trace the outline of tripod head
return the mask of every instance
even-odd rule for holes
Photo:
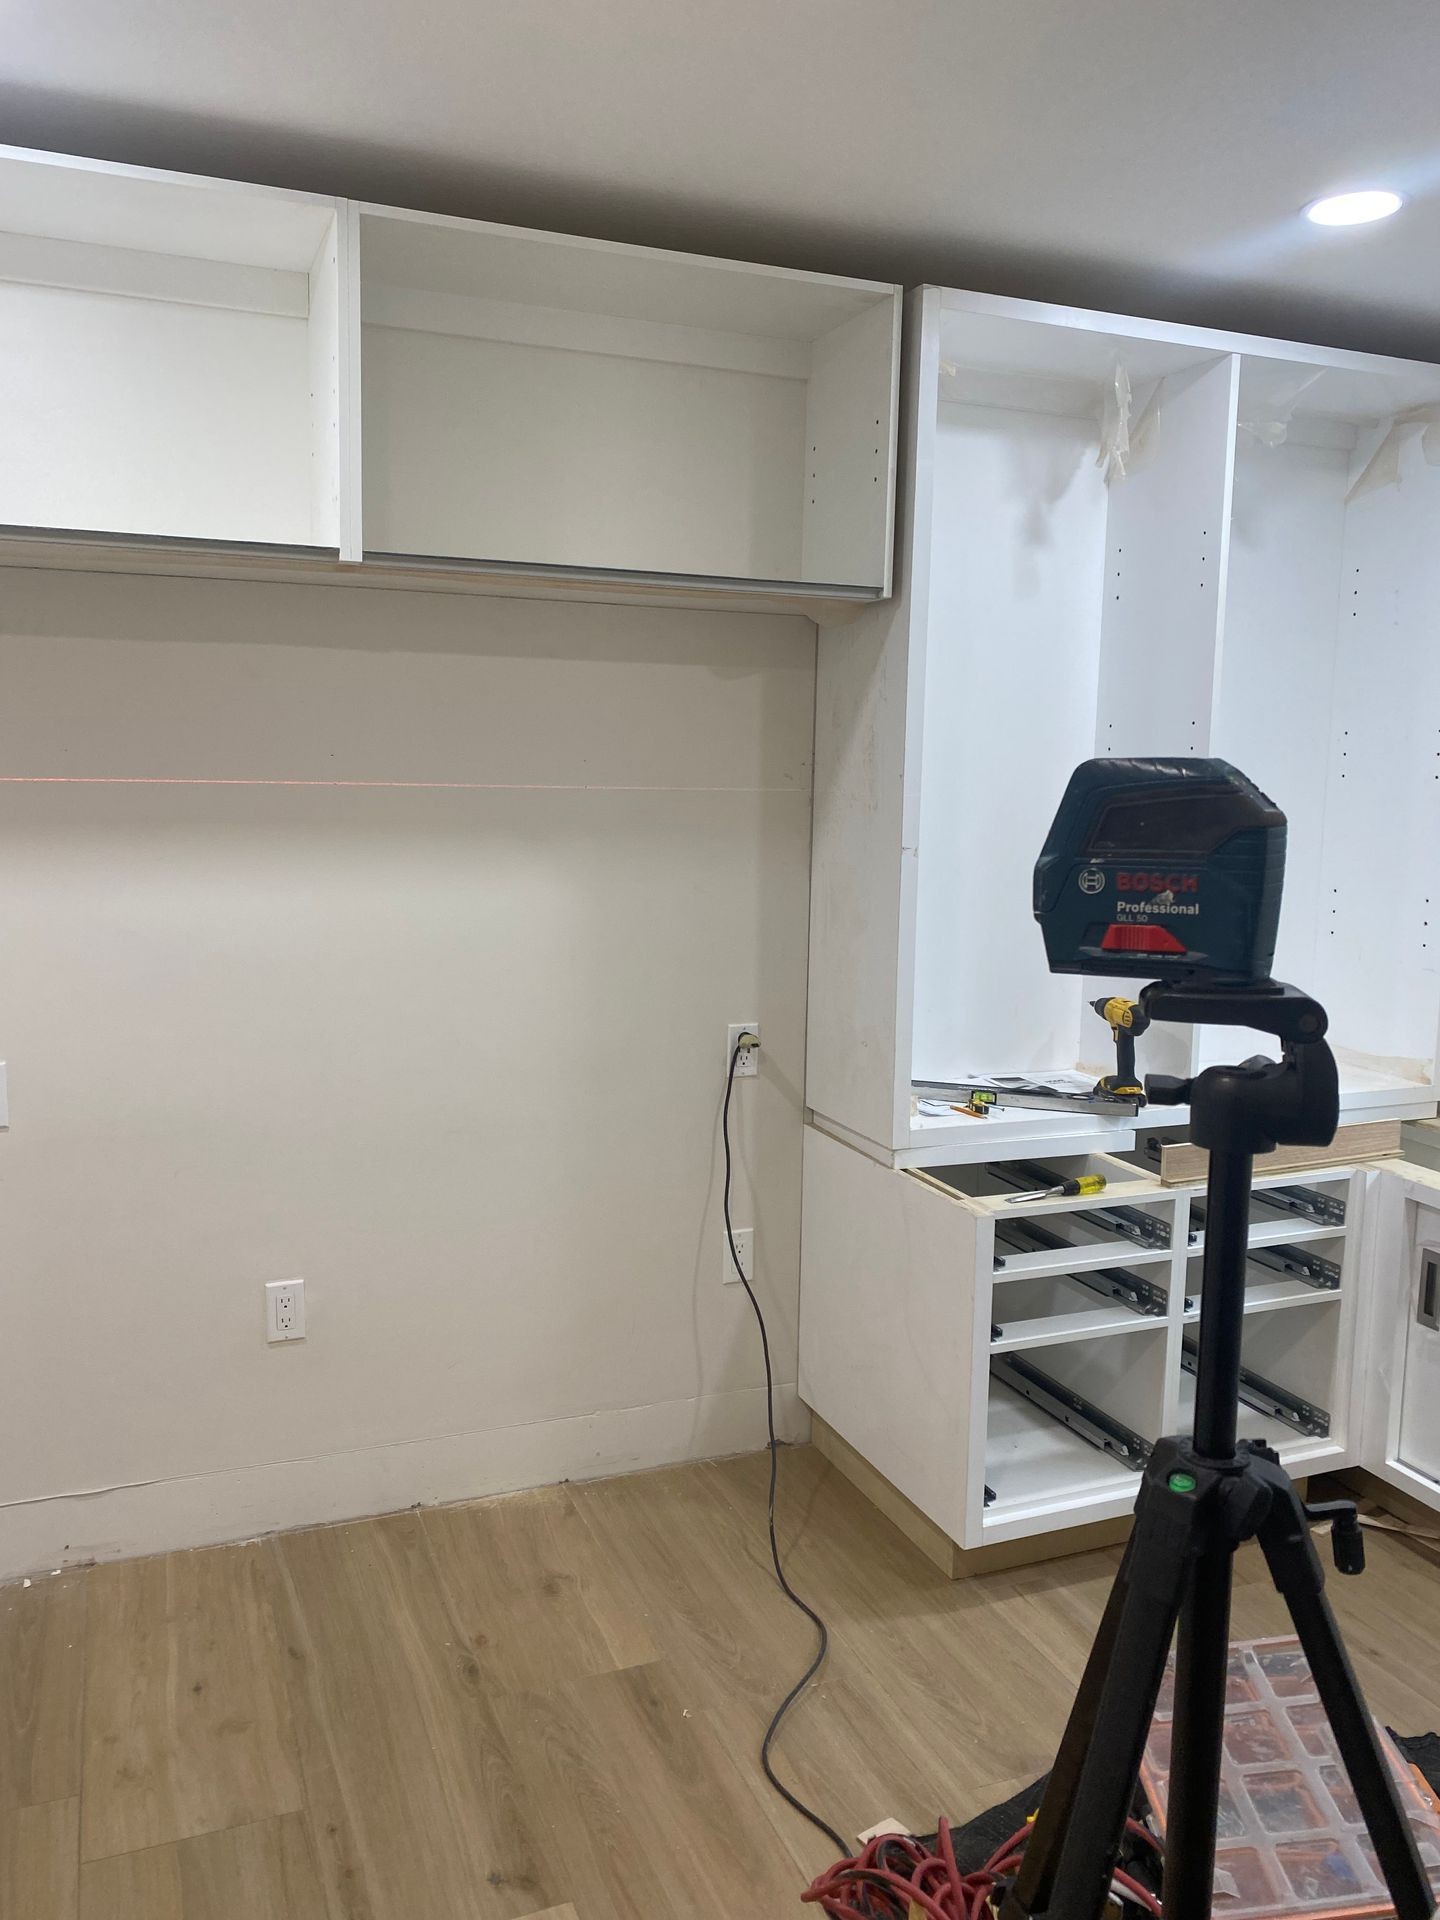
[[[1162,1075],[1146,1076],[1146,1095],[1153,1104],[1190,1105],[1190,1135],[1196,1145],[1251,1154],[1269,1151],[1279,1144],[1326,1145],[1334,1138],[1339,1112],[1338,1071],[1326,1039],[1327,1015],[1316,1001],[1292,986],[1268,980],[1249,985],[1204,987],[1158,981],[1141,990],[1140,1005],[1147,1020],[1240,1026],[1273,1034],[1283,1042],[1280,1061],[1255,1056],[1239,1064],[1210,1066],[1191,1081]]]

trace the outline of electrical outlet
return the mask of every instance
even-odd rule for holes
[[[727,1029],[725,1068],[727,1074],[741,1033],[751,1033],[760,1039],[760,1029],[757,1020],[731,1024]],[[760,1050],[759,1046],[743,1051],[735,1067],[735,1078],[757,1076]]]
[[[735,1251],[746,1278],[753,1286],[754,1278],[754,1251],[755,1231],[753,1227],[732,1229]],[[726,1284],[741,1284],[730,1249],[729,1240],[722,1232],[723,1277]]]
[[[268,1282],[265,1287],[267,1342],[274,1343],[305,1339],[306,1329],[304,1279]]]

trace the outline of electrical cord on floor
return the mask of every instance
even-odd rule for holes
[[[786,1714],[818,1672],[828,1655],[829,1631],[819,1613],[797,1594],[784,1572],[776,1535],[776,1499],[778,1472],[778,1445],[775,1426],[774,1378],[766,1322],[757,1297],[737,1252],[731,1216],[732,1156],[729,1124],[731,1100],[740,1055],[759,1044],[757,1037],[743,1032],[738,1038],[730,1059],[722,1115],[724,1162],[723,1211],[729,1254],[754,1311],[760,1334],[766,1382],[769,1459],[768,1520],[769,1547],[776,1579],[785,1596],[816,1627],[818,1648],[808,1667],[777,1707],[763,1737],[760,1753],[761,1766],[770,1785],[790,1806],[829,1839],[843,1858],[851,1851],[840,1834],[779,1779],[771,1761],[771,1748]]]
[[[887,1834],[874,1837],[857,1857],[841,1860],[821,1875],[801,1897],[833,1920],[955,1920],[981,1920],[993,1910],[994,1898],[1019,1870],[1033,1825],[1023,1826],[999,1846],[980,1867],[969,1873],[961,1872],[949,1823],[941,1818],[933,1844],[907,1836]],[[1111,1895],[1158,1919],[1163,1910],[1153,1891],[1130,1873],[1117,1867],[1111,1885]],[[1161,1844],[1148,1829],[1133,1819],[1127,1821],[1127,1834],[1158,1855]]]

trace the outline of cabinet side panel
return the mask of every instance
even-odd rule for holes
[[[901,941],[902,792],[905,757],[905,690],[909,624],[894,603],[886,603],[839,630],[821,630],[818,641],[806,1101],[809,1108],[886,1147],[902,1144],[896,1136],[897,1077],[904,1071],[897,1055],[897,1004]]]
[[[340,559],[358,563],[364,554],[363,491],[361,272],[361,220],[356,202],[341,202],[339,228],[338,299],[340,367],[338,421]]]
[[[897,595],[839,629],[821,629],[818,642],[806,1099],[811,1109],[888,1149],[908,1144],[915,874],[924,655],[923,622],[929,570],[930,466],[935,397],[935,326],[926,320],[928,294],[907,302],[907,345],[901,440],[902,497],[899,508],[899,575]]]
[[[1346,507],[1323,847],[1316,989],[1330,1012],[1332,1044],[1404,1079],[1425,1083],[1433,1079],[1440,994],[1440,578],[1440,467],[1428,465],[1419,435],[1400,427],[1396,478],[1376,483],[1389,425],[1362,439],[1351,468],[1353,496]]]
[[[801,1398],[911,1501],[956,1540],[963,1539],[974,1295],[969,1245],[977,1223],[966,1209],[901,1172],[890,1170],[812,1127],[805,1130],[799,1383]]]
[[[1240,364],[1236,355],[1166,376],[1152,394],[1137,393],[1130,468],[1111,480],[1103,589],[1101,656],[1094,750],[1097,756],[1208,755],[1213,748],[1221,636],[1224,630]],[[1192,1029],[1180,1025],[1153,1028],[1147,1039],[1146,1071],[1187,1075],[1194,1069],[1197,1040]],[[1081,1059],[1093,1064],[1106,1057],[1105,1034],[1083,1001],[1079,1010]],[[1095,977],[1085,982],[1085,999],[1107,991],[1129,993],[1132,983]]]
[[[338,549],[340,544],[340,467],[341,295],[339,265],[340,240],[338,219],[330,228],[310,268],[307,328],[310,389],[311,462],[311,539],[314,544]]]
[[[801,579],[888,589],[893,535],[897,339],[895,301],[886,299],[815,341],[807,395]]]

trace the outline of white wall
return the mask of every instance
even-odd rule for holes
[[[794,1382],[814,631],[803,619],[307,587],[0,571],[0,1056],[9,1062],[11,1127],[0,1139],[0,1574],[755,1445],[764,1437],[759,1353],[741,1288],[721,1285],[718,1120],[726,1022],[759,1016],[766,1041],[759,1081],[743,1087],[741,1221],[754,1220],[781,1379]],[[308,1282],[309,1340],[271,1349],[262,1340],[262,1283],[298,1274]]]

